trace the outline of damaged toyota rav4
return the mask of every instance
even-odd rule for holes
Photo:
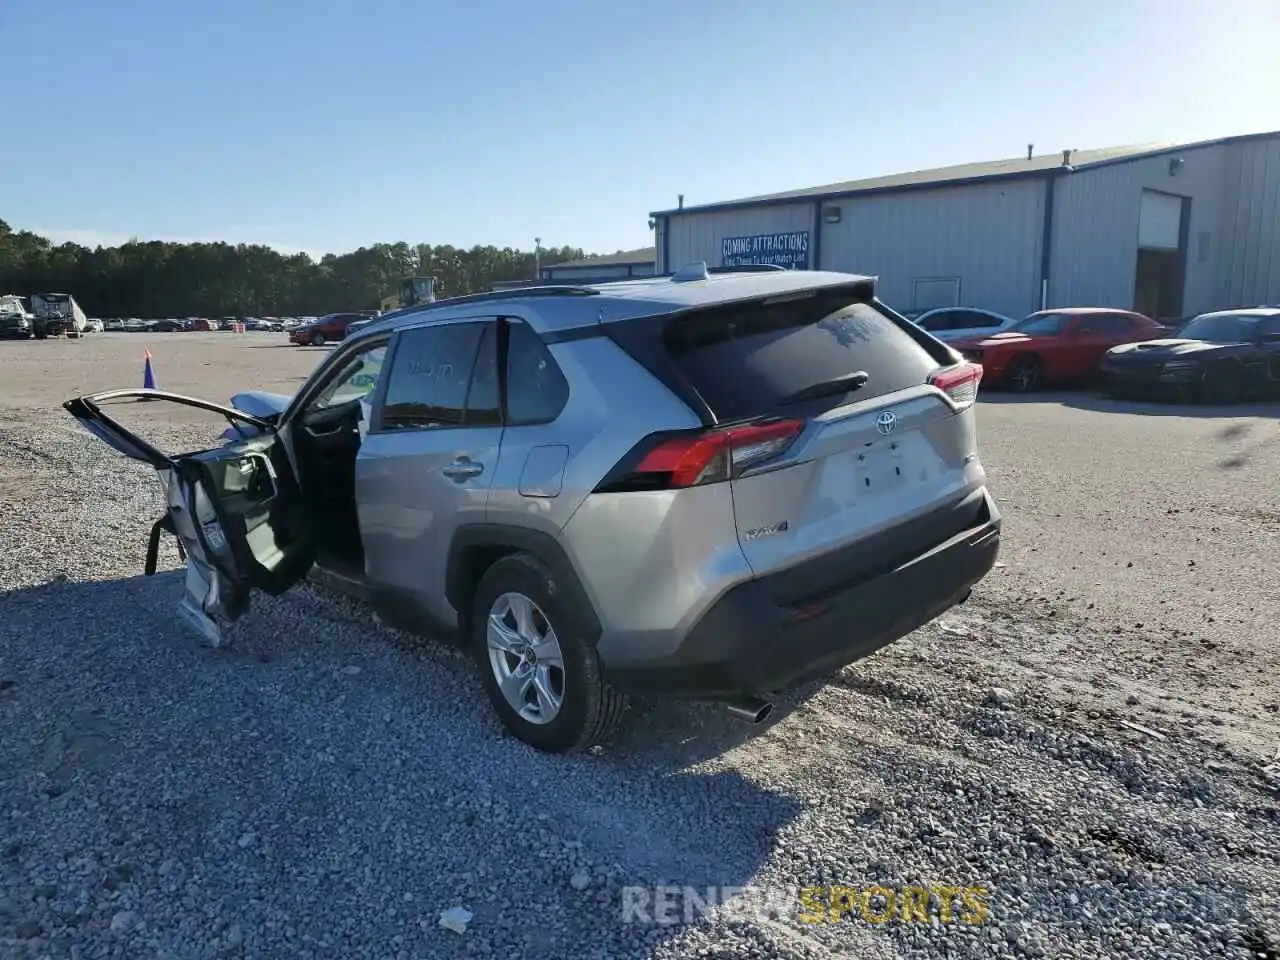
[[[326,582],[369,602],[385,623],[457,639],[477,661],[489,699],[509,731],[536,748],[559,752],[590,747],[612,732],[631,692],[721,701],[743,718],[764,719],[773,694],[867,656],[962,602],[996,562],[1001,522],[977,454],[974,404],[982,371],[878,300],[873,279],[846,274],[762,268],[714,269],[698,264],[667,277],[580,286],[534,287],[434,302],[385,315],[339,346],[293,397],[247,391],[226,406],[157,391],[123,390],[71,399],[66,409],[106,444],[158,470],[168,508],[152,531],[145,570],[154,573],[160,537],[175,535],[187,567],[181,615],[215,644],[225,624],[246,614],[253,589],[279,595],[317,570]],[[110,417],[111,401],[149,397],[217,412],[231,423],[219,447],[172,457],[163,453]]]

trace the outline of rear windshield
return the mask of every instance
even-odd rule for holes
[[[801,391],[864,371],[869,379],[853,394],[860,400],[922,384],[940,364],[910,334],[866,302],[852,302],[847,294],[839,296],[811,296],[779,302],[717,308],[680,317],[667,325],[663,335],[667,353],[721,422],[760,416]],[[849,391],[837,390],[815,402],[827,408],[844,403]]]

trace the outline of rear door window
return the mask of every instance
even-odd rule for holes
[[[785,399],[804,389],[865,371],[869,379],[854,395],[859,401],[921,384],[941,364],[896,323],[865,302],[849,302],[849,296],[811,295],[779,302],[711,308],[672,319],[664,330],[664,345],[673,362],[722,423],[772,413]],[[828,408],[846,401],[848,391],[822,398],[818,405]]]

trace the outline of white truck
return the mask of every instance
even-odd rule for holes
[[[87,316],[72,296],[64,293],[43,293],[30,296],[31,308],[34,319],[32,324],[35,337],[41,339],[65,333],[70,338],[82,337],[87,327]]]

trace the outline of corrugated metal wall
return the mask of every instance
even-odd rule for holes
[[[856,197],[828,201],[823,208],[841,207],[840,223],[823,223],[820,248],[821,268],[879,276],[879,295],[898,310],[923,309],[937,304],[915,302],[928,280],[958,279],[958,305],[984,308],[1019,317],[1039,307],[1040,249],[1043,232],[1044,183],[1038,179]]]
[[[1187,267],[1182,313],[1188,315],[1221,306],[1224,293],[1219,265],[1224,236],[1223,211],[1229,185],[1226,147],[1209,147],[1060,175],[1055,187],[1051,277],[1049,287],[1049,306],[1076,306],[1133,307],[1142,190],[1148,189],[1191,198]],[[1170,176],[1170,161],[1175,155],[1185,161],[1175,175]]]
[[[813,204],[802,203],[672,215],[667,218],[666,230],[670,233],[665,243],[669,264],[662,263],[664,244],[661,237],[658,246],[658,272],[668,272],[694,262],[704,261],[710,266],[720,265],[722,260],[722,241],[727,238],[802,231],[811,233],[813,225]]]
[[[1049,305],[1133,307],[1140,213],[1144,189],[1190,198],[1183,315],[1234,306],[1280,303],[1280,138],[1213,145],[1057,176],[1054,189]],[[960,303],[1020,316],[1039,307],[1046,181],[1037,179],[847,197],[825,201],[824,207],[841,207],[840,223],[820,223],[821,237],[809,237],[810,267],[878,275],[883,298],[900,310],[917,309],[916,294],[928,288],[934,296],[958,283]],[[658,271],[663,273],[698,260],[720,265],[724,238],[814,230],[812,202],[702,212],[676,213],[657,221]],[[1170,160],[1183,159],[1175,175],[1170,175]]]
[[[1280,304],[1280,140],[1271,139],[1230,145],[1225,162],[1232,187],[1222,214],[1223,236],[1217,250],[1223,296],[1221,307]],[[1199,240],[1194,232],[1191,237],[1192,259],[1197,258]],[[1209,255],[1215,253],[1210,243]]]

